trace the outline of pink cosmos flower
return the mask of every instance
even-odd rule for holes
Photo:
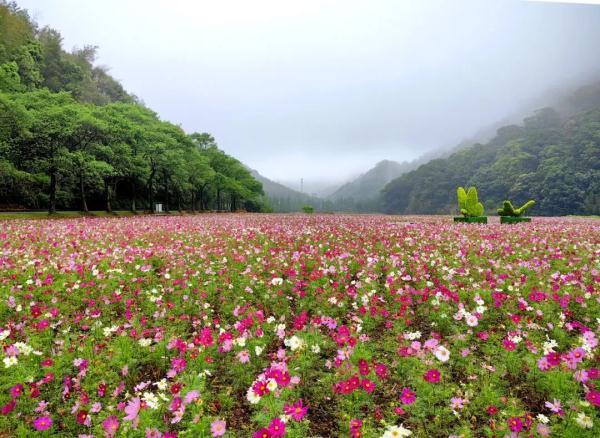
[[[36,418],[34,421],[34,425],[35,429],[39,431],[43,431],[48,429],[52,426],[53,422],[51,418],[47,416],[43,416]]]
[[[553,402],[546,401],[544,405],[548,408],[554,413],[560,414],[562,411],[561,404],[560,400],[554,399]]]
[[[297,421],[301,421],[308,411],[307,407],[303,405],[302,398],[299,401],[292,405],[284,405],[284,413],[290,416],[293,420]]]
[[[575,380],[579,382],[580,383],[584,383],[589,380],[588,372],[587,371],[582,369],[575,372],[574,375]]]
[[[199,391],[195,390],[192,390],[187,393],[184,398],[184,405],[187,405],[198,399],[200,395]]]
[[[551,430],[549,426],[545,424],[541,423],[537,425],[536,430],[537,434],[541,436],[541,437],[545,437],[550,436],[551,432]]]
[[[127,414],[124,418],[124,420],[130,421],[134,421],[138,416],[141,405],[141,401],[139,397],[136,397],[130,400],[125,408],[125,413]]]
[[[240,352],[239,352],[237,356],[240,363],[248,363],[250,360],[250,356],[248,350],[244,350]]]
[[[211,432],[213,437],[220,437],[224,435],[226,431],[226,422],[223,420],[217,420],[211,423]]]
[[[463,409],[467,401],[467,400],[464,399],[460,397],[452,397],[451,400],[451,408],[454,409]]]
[[[119,427],[119,422],[116,416],[114,415],[108,417],[102,422],[102,426],[105,432],[107,437],[110,438],[114,437]]]

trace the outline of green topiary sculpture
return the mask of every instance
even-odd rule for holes
[[[482,203],[478,199],[478,195],[477,191],[475,187],[470,187],[466,193],[465,189],[462,186],[457,189],[457,194],[460,211],[463,216],[468,217],[472,217],[483,216],[484,212],[484,207]]]
[[[519,208],[515,208],[510,201],[507,200],[503,202],[503,208],[498,209],[497,211],[500,216],[501,223],[512,223],[525,222],[529,222],[532,220],[529,218],[521,217],[525,212],[535,204],[536,201],[530,200],[523,205]]]
[[[532,200],[528,200],[524,205],[519,208],[515,209],[511,202],[512,201],[503,201],[503,208],[498,209],[497,211],[500,216],[521,217],[525,212],[525,211],[532,207],[536,202]]]
[[[462,186],[457,189],[457,197],[460,211],[463,217],[455,217],[454,222],[470,222],[487,223],[487,217],[483,216],[484,212],[484,206],[478,199],[478,194],[475,187],[470,187],[467,192]]]

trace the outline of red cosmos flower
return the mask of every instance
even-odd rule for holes
[[[366,360],[364,359],[360,359],[358,362],[359,371],[361,375],[365,376],[369,374],[370,371],[369,366]]]
[[[368,379],[363,379],[361,382],[361,387],[368,393],[372,393],[375,389],[376,385],[370,380]]]
[[[32,306],[30,310],[30,313],[33,318],[35,318],[39,317],[42,313],[42,312],[39,306],[37,305],[33,306]]]
[[[175,383],[171,385],[170,390],[171,394],[178,394],[180,391],[182,387],[182,384],[180,383]]]
[[[429,369],[423,376],[426,381],[432,383],[436,383],[440,381],[441,376],[440,372],[436,369]]]
[[[496,406],[492,405],[488,407],[487,410],[488,415],[492,416],[496,414],[498,412],[498,408]]]
[[[97,393],[99,397],[104,397],[107,389],[107,387],[106,383],[102,382],[101,382],[98,384]]]
[[[80,424],[85,424],[88,414],[89,413],[85,410],[80,410],[76,415],[76,421]]]
[[[46,359],[41,362],[41,366],[44,367],[49,367],[53,365],[54,361],[51,359]]]
[[[13,398],[11,400],[0,408],[0,414],[4,415],[8,415],[9,413],[13,411],[16,405],[16,400],[17,399]]]

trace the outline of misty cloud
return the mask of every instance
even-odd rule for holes
[[[527,105],[530,100],[553,88],[580,83],[600,73],[600,6],[512,1],[317,1],[207,1],[105,0],[99,3],[76,0],[18,0],[20,6],[28,8],[40,25],[51,24],[63,34],[66,48],[82,42],[100,46],[98,63],[111,66],[111,73],[164,118],[180,124],[188,131],[209,131],[224,150],[272,179],[283,181],[311,180],[336,181],[364,171],[381,159],[406,160],[440,147],[452,145]]]

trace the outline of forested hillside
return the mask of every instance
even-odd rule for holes
[[[38,27],[17,4],[0,0],[0,209],[71,209],[86,211],[90,209],[150,209],[155,202],[162,202],[166,209],[258,210],[262,208],[262,186],[240,162],[221,151],[211,136],[205,133],[188,135],[178,126],[163,120],[122,87],[105,69],[94,65],[97,47],[89,46],[68,52],[63,49],[61,35],[56,30]]]
[[[476,185],[488,214],[493,214],[504,199],[510,199],[519,203],[531,198],[536,200],[536,207],[530,212],[537,215],[600,214],[600,95],[598,86],[586,88],[585,92],[575,93],[568,101],[568,108],[560,105],[561,112],[546,108],[525,119],[522,126],[512,125],[498,129],[496,136],[486,144],[476,144],[469,148],[459,150],[447,158],[434,160],[390,182],[384,189],[382,202],[385,213],[446,214],[456,211],[456,187]]]

